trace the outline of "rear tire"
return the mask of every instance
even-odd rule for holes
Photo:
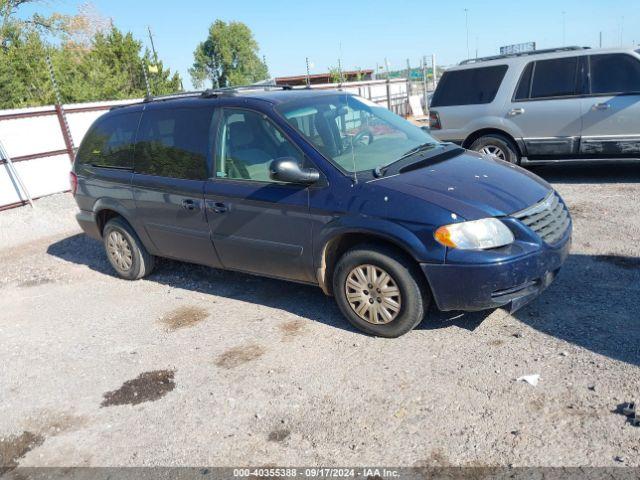
[[[146,249],[131,226],[123,218],[113,218],[107,222],[103,230],[103,239],[108,260],[116,272],[121,278],[129,280],[136,280],[150,274],[154,267],[155,259]]]
[[[398,337],[410,331],[422,321],[430,302],[430,293],[415,262],[391,248],[372,244],[357,246],[343,254],[337,263],[333,277],[333,290],[338,307],[349,322],[357,328],[371,335],[390,338]]]
[[[520,156],[517,148],[510,139],[498,134],[488,134],[490,135],[485,135],[475,140],[470,147],[470,149],[486,155],[493,155],[502,160],[515,164],[520,164]]]

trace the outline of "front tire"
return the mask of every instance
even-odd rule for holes
[[[333,277],[333,291],[339,308],[348,321],[357,328],[371,335],[390,338],[398,337],[410,331],[422,321],[431,300],[426,283],[414,262],[392,249],[376,245],[362,245],[349,250],[338,260]]]
[[[491,134],[489,135],[485,135],[475,140],[470,147],[470,149],[486,155],[492,155],[499,159],[515,164],[519,164],[520,158],[517,147],[507,138],[501,135],[495,134]]]
[[[107,222],[103,230],[103,240],[108,260],[116,272],[121,278],[129,280],[137,280],[151,273],[154,267],[155,261],[154,257],[148,253],[146,249],[131,226],[123,218],[113,218]]]

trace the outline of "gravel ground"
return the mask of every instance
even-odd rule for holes
[[[35,211],[27,207],[0,213],[0,359],[0,451],[6,465],[37,466],[267,465],[524,466],[640,466],[640,430],[612,411],[620,403],[640,397],[640,166],[536,169],[539,174],[551,181],[569,203],[575,221],[573,251],[558,279],[541,297],[512,316],[502,309],[474,314],[437,314],[401,339],[374,339],[354,331],[319,289],[163,260],[150,278],[133,283],[115,278],[98,243],[81,235],[72,214],[76,206],[68,194],[38,200]],[[514,379],[524,374],[540,374],[537,387]]]

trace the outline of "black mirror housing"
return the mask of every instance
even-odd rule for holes
[[[302,168],[296,159],[289,157],[282,157],[272,161],[269,167],[269,175],[272,180],[282,182],[304,184],[311,184],[316,183],[320,178],[320,172],[314,168]]]

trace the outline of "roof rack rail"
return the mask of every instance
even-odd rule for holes
[[[255,84],[253,85],[245,85],[225,87],[213,88],[205,90],[200,94],[204,97],[212,97],[220,95],[233,95],[241,91],[252,90],[268,90],[272,89],[291,90],[294,88],[290,85],[266,84]]]
[[[257,85],[246,85],[227,87],[213,88],[204,90],[192,91],[178,92],[170,94],[155,96],[146,96],[142,101],[146,103],[156,101],[160,101],[188,97],[196,97],[198,96],[207,98],[222,95],[232,95],[245,90],[265,90],[274,89],[291,90],[294,88],[289,85],[265,84],[259,84]]]
[[[491,56],[465,60],[459,63],[459,65],[463,65],[482,62],[501,59],[515,57],[535,55],[558,52],[568,51],[572,51],[590,49],[590,47],[572,46],[568,46],[566,47],[562,47],[539,50],[536,50]]]
[[[159,101],[185,97],[198,96],[202,95],[206,91],[186,91],[184,92],[178,92],[170,94],[154,96],[145,96],[143,102]]]

